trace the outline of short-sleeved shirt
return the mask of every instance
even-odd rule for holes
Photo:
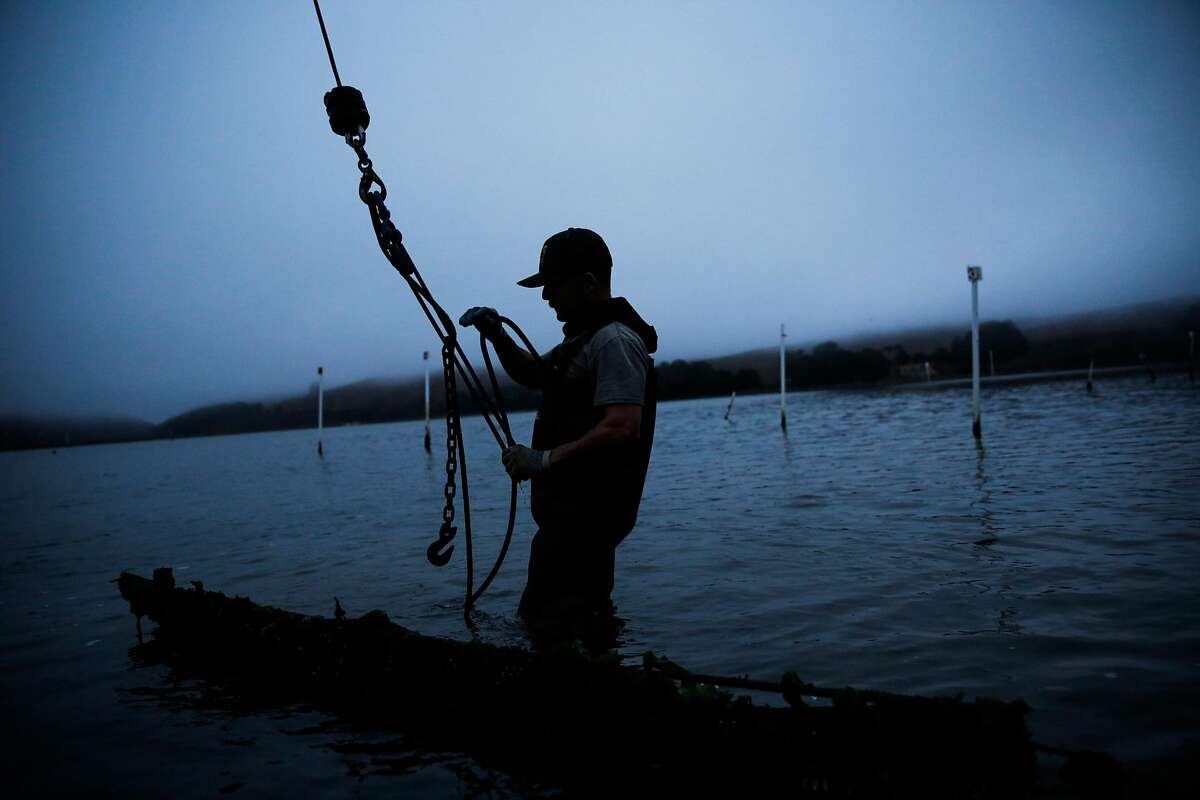
[[[567,378],[579,378],[586,375],[593,383],[593,405],[598,407],[616,404],[629,404],[644,405],[649,356],[642,338],[631,328],[621,322],[612,322],[599,329],[573,357],[563,372]],[[564,346],[574,340],[567,339]]]

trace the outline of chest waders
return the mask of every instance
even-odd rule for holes
[[[651,357],[648,364],[639,440],[589,457],[585,463],[565,463],[531,478],[532,490],[531,507],[535,521],[542,527],[559,526],[572,519],[609,532],[613,548],[628,535],[636,521],[654,437],[657,400],[657,374]],[[552,350],[543,371],[543,396],[534,428],[532,445],[535,449],[546,450],[583,437],[603,419],[606,409],[594,406],[594,383],[588,376],[570,376],[567,366],[601,328],[619,319],[606,317]]]

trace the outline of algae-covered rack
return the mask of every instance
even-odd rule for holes
[[[355,618],[331,619],[279,610],[201,588],[176,588],[170,570],[162,569],[151,580],[123,572],[117,582],[134,615],[157,622],[151,647],[169,664],[206,674],[259,702],[304,702],[353,718],[394,725],[425,748],[467,752],[482,763],[557,785],[571,794],[602,794],[619,791],[772,793],[803,796],[1016,798],[1031,795],[1035,781],[1035,755],[1024,720],[1028,708],[1021,702],[912,697],[846,689],[826,693],[834,702],[815,707],[803,701],[820,691],[788,674],[782,684],[789,707],[764,707],[702,683],[668,661],[647,657],[642,667],[623,666],[615,656],[597,658],[568,647],[544,652],[425,636],[395,624],[380,610]]]

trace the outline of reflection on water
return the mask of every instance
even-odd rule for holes
[[[993,522],[990,501],[990,492],[985,468],[986,450],[980,441],[976,439],[976,465],[975,474],[978,499],[974,505],[979,515],[981,534],[981,537],[974,543],[979,546],[988,546],[995,543],[997,539]]]
[[[130,711],[167,720],[174,740],[204,736],[225,767],[211,783],[182,785],[171,783],[171,796],[208,796],[234,793],[246,788],[298,786],[297,771],[302,761],[310,771],[315,763],[325,773],[321,781],[342,794],[341,785],[349,779],[355,786],[354,794],[388,796],[402,786],[406,792],[423,796],[432,793],[449,797],[548,797],[554,793],[537,784],[487,768],[461,753],[430,750],[397,730],[404,724],[383,728],[358,721],[349,721],[302,706],[255,706],[252,697],[201,678],[191,678],[155,665],[155,657],[140,655],[135,647],[130,658],[139,666],[141,683],[115,692],[118,704]],[[306,784],[298,793],[310,795],[315,785]]]
[[[638,528],[619,549],[615,601],[626,624],[620,652],[632,660],[649,648],[697,671],[773,678],[790,669],[817,683],[931,694],[963,692],[1029,700],[1036,738],[1069,746],[1116,750],[1126,756],[1170,754],[1185,739],[1200,737],[1200,613],[1193,582],[1200,559],[1200,396],[1182,375],[1165,375],[1152,385],[1141,378],[1111,379],[1085,404],[1075,383],[986,388],[987,446],[973,447],[968,393],[809,392],[789,396],[788,434],[780,438],[777,396],[739,397],[730,422],[722,421],[727,398],[663,404]],[[113,700],[117,693],[167,680],[156,667],[131,667],[127,648],[136,641],[132,616],[109,582],[120,570],[174,565],[178,579],[298,612],[330,615],[336,595],[351,616],[379,607],[400,624],[432,634],[521,646],[529,642],[515,615],[532,531],[526,490],[509,560],[477,608],[474,633],[462,625],[463,562],[458,553],[446,569],[430,568],[423,554],[440,521],[443,464],[422,448],[423,422],[327,429],[325,459],[317,459],[309,431],[0,454],[5,549],[0,564],[0,685],[29,786],[60,786],[70,776],[79,791],[117,785],[160,795],[186,764],[195,785],[178,793],[201,796],[235,783],[345,793],[344,756],[281,734],[269,711],[223,720],[218,712],[171,711]],[[467,419],[479,553],[495,554],[504,535],[509,485],[481,421]],[[358,775],[363,791],[462,794],[464,781],[443,766],[410,763],[402,752],[387,790]],[[517,439],[529,440],[531,414],[511,417]],[[272,760],[287,774],[262,775]]]

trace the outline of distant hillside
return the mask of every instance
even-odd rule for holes
[[[1061,354],[1063,358],[1071,357],[1066,350],[1081,351],[1087,350],[1116,335],[1125,336],[1130,346],[1110,353],[1113,358],[1126,358],[1134,364],[1140,352],[1137,347],[1161,342],[1162,357],[1172,360],[1182,360],[1185,356],[1185,332],[1190,328],[1200,333],[1200,320],[1196,319],[1200,296],[1111,308],[1054,317],[1016,318],[1012,320],[1032,346],[1039,347],[1055,341],[1072,345]],[[931,356],[939,351],[950,351],[955,341],[969,331],[969,323],[956,326],[949,325],[854,334],[839,340],[838,345],[850,351],[869,349],[884,351],[898,347],[911,356]],[[778,382],[778,347],[770,347],[706,360],[714,367],[735,372],[742,369],[755,370],[765,383]],[[801,350],[810,351],[820,342],[814,341],[802,344],[788,344],[787,353],[793,354]],[[1178,345],[1173,353],[1166,352],[1172,340]],[[1079,367],[1078,359],[1066,366]],[[1030,365],[1031,369],[1050,368]]]
[[[168,419],[159,426],[159,436],[179,437],[315,427],[318,407],[317,388],[314,383],[306,394],[269,402],[235,402],[202,407]],[[361,424],[421,418],[424,414],[423,379],[386,380],[368,379],[324,391],[324,425],[332,427],[350,423]],[[527,409],[536,406],[536,395],[504,378],[501,382],[501,392],[508,409]],[[445,414],[445,391],[440,377],[431,378],[431,414],[438,418]],[[478,411],[469,393],[460,378],[460,411],[470,414]],[[487,381],[486,373],[480,379]]]
[[[1200,296],[1173,301],[1164,301],[1132,305],[1115,308],[1056,317],[1041,317],[1018,321],[1032,341],[1094,335],[1102,335],[1121,330],[1136,330],[1148,333],[1157,332],[1182,332],[1188,329],[1196,330],[1197,321],[1195,308],[1200,302]]]
[[[128,418],[107,418],[77,419],[7,415],[0,417],[0,450],[12,450],[134,441],[155,438],[156,426],[143,420]]]
[[[984,370],[995,366],[997,374],[1084,368],[1093,359],[1098,367],[1183,362],[1187,357],[1187,330],[1200,330],[1200,298],[1128,306],[1062,317],[982,321],[980,333]],[[816,342],[787,348],[787,372],[790,389],[877,385],[926,379],[926,362],[933,377],[956,377],[970,373],[969,325],[854,335],[841,342]],[[314,383],[306,393],[271,400],[231,402],[195,408],[155,426],[142,420],[120,419],[72,420],[0,416],[0,449],[17,449],[316,427],[317,387]],[[755,392],[778,386],[778,349],[768,348],[711,359],[659,361],[659,396],[661,400]],[[397,380],[370,379],[331,389],[323,394],[326,426],[422,418],[425,409],[422,379]],[[503,378],[500,387],[508,410],[534,409],[538,395]],[[439,376],[431,385],[431,412],[436,419],[444,416],[444,393]],[[478,413],[469,392],[460,380],[460,408],[467,414]]]
[[[1151,302],[1078,313],[1045,317],[1013,317],[1014,321],[1031,342],[1090,334],[1109,333],[1122,330],[1136,330],[1147,332],[1177,329],[1179,320],[1187,315],[1190,307],[1200,302],[1200,297],[1188,297],[1178,299]],[[853,347],[883,347],[899,343],[911,352],[931,352],[940,347],[949,347],[951,341],[969,327],[969,322],[959,326],[942,326],[926,329],[912,329],[889,333],[867,333],[846,337],[844,344]]]

